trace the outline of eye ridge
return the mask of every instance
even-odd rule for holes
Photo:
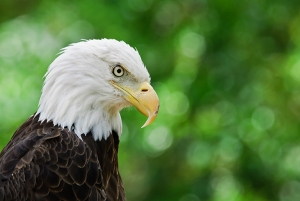
[[[124,75],[124,73],[125,69],[121,66],[120,65],[116,65],[113,69],[112,73],[113,71],[113,73],[116,77],[120,77]]]

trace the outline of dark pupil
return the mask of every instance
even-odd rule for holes
[[[121,69],[117,69],[117,73],[121,73]]]

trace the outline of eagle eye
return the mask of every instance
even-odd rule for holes
[[[124,68],[119,65],[115,66],[113,69],[113,73],[116,77],[120,77],[124,75]]]

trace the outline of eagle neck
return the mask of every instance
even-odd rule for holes
[[[82,135],[86,135],[89,133],[91,133],[95,141],[104,139],[105,140],[115,131],[120,138],[122,127],[122,123],[120,115],[118,111],[109,110],[109,111],[102,107],[88,109],[84,108],[77,107],[76,110],[78,112],[74,112],[73,107],[71,105],[64,115],[58,114],[53,113],[50,115],[42,111],[38,111],[39,117],[39,121],[43,122],[44,121],[53,121],[53,124],[63,127],[67,127],[69,130],[73,130],[80,139]],[[58,110],[50,110],[53,111],[60,111]]]

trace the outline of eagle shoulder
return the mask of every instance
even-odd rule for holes
[[[65,128],[54,126],[52,122],[38,122],[38,115],[30,118],[17,130],[11,140],[0,155],[0,200],[86,200],[93,197],[97,200],[106,200],[105,190],[103,186],[103,180],[101,167],[96,154],[92,152],[91,148],[72,131]]]

